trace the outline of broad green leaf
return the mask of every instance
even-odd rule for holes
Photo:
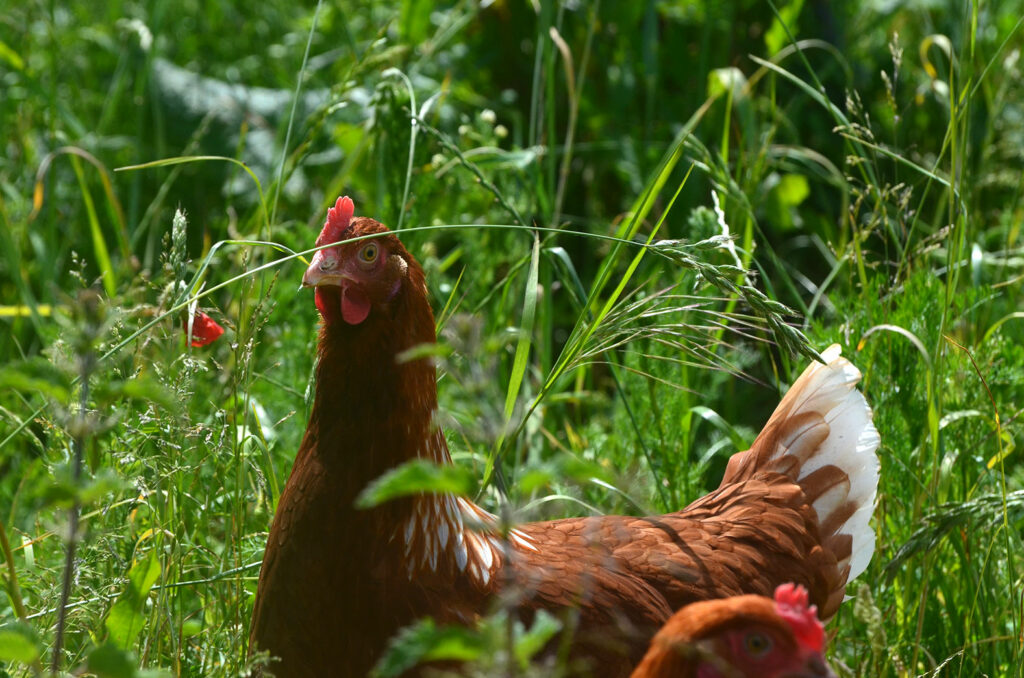
[[[542,487],[548,486],[558,481],[573,481],[581,484],[590,482],[594,479],[605,481],[610,481],[609,472],[597,463],[580,458],[568,453],[559,455],[549,462],[527,469],[525,473],[517,479],[516,486],[524,495],[528,495]]]
[[[522,668],[526,669],[531,659],[538,654],[562,628],[561,622],[547,611],[542,609],[538,612],[530,629],[524,633],[516,642],[515,652]]]
[[[479,657],[482,650],[482,644],[478,636],[471,631],[461,627],[445,627],[438,630],[439,632],[433,641],[433,645],[424,656],[424,661],[470,661]]]
[[[413,459],[389,471],[369,484],[357,498],[356,503],[357,508],[368,509],[397,498],[422,493],[450,493],[458,495],[468,495],[473,488],[472,475],[468,469],[452,465],[439,465],[424,459]]]
[[[105,622],[111,642],[118,648],[127,649],[131,647],[145,623],[144,606],[150,591],[160,575],[160,565],[155,552],[151,552],[146,558],[137,562],[129,572],[129,585],[111,609]]]
[[[1,630],[0,635],[0,660],[26,663],[30,663],[39,657],[39,650],[31,638],[17,630]]]
[[[109,643],[105,643],[90,653],[87,662],[88,671],[95,674],[98,678],[135,678],[138,673],[137,661],[132,654]]]
[[[484,641],[478,633],[463,627],[439,627],[430,619],[424,619],[401,631],[392,641],[388,649],[374,669],[371,675],[377,678],[390,678],[401,675],[422,661],[454,660],[459,661],[471,661],[480,657],[486,649]]]
[[[775,55],[789,43],[791,35],[795,39],[800,14],[804,4],[803,0],[790,0],[790,2],[779,10],[764,38],[768,55]]]

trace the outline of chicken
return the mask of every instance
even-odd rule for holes
[[[836,678],[824,659],[825,633],[814,606],[809,606],[806,588],[784,583],[776,589],[774,599],[756,595],[747,595],[694,603],[677,612],[655,636],[646,655],[634,671],[631,678]]]
[[[352,200],[339,197],[317,239],[318,250],[303,277],[322,316],[314,400],[306,432],[271,526],[254,604],[250,647],[275,656],[268,669],[277,676],[366,676],[398,629],[426,615],[440,623],[469,624],[492,608],[497,594],[527,622],[537,610],[575,610],[572,662],[583,675],[626,677],[643,655],[653,634],[678,608],[697,601],[746,594],[770,595],[777,585],[793,581],[806,587],[826,620],[838,610],[847,582],[865,569],[874,548],[874,535],[869,525],[878,481],[877,436],[865,398],[854,388],[861,374],[831,346],[794,384],[749,450],[732,456],[720,487],[679,512],[649,517],[609,516],[566,519],[520,525],[503,535],[496,517],[462,496],[420,494],[359,511],[353,503],[368,483],[404,462],[417,458],[451,464],[445,437],[435,424],[437,399],[435,367],[427,357],[407,357],[408,349],[435,341],[435,328],[423,270],[394,234],[371,218],[355,217]]]

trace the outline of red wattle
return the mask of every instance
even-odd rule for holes
[[[314,293],[315,303],[318,310],[324,319],[325,323],[330,324],[338,320],[340,302],[338,289],[329,287],[317,287]]]
[[[346,322],[352,325],[356,325],[362,323],[370,313],[371,305],[369,298],[363,290],[356,286],[352,285],[347,287],[342,291],[341,308],[343,317]]]

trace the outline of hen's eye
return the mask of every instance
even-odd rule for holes
[[[770,638],[760,633],[750,633],[744,637],[744,647],[748,654],[755,658],[763,656],[769,652],[772,648],[772,642]]]
[[[378,255],[378,246],[374,243],[369,243],[362,248],[359,253],[360,259],[365,263],[373,263],[376,259]]]

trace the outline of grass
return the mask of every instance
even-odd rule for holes
[[[5,151],[0,158],[0,578],[0,676],[88,670],[98,675],[238,675],[246,663],[246,632],[266,531],[309,412],[317,314],[297,282],[327,205],[339,194],[353,195],[358,210],[397,228],[425,268],[442,328],[441,412],[456,459],[482,503],[496,510],[506,498],[517,519],[676,509],[716,485],[729,454],[747,445],[807,358],[799,351],[839,341],[865,375],[863,386],[883,438],[876,555],[833,624],[832,656],[842,676],[1022,676],[1024,469],[1017,445],[1024,392],[1024,325],[1021,321],[1024,102],[1019,95],[1022,3],[598,2],[428,2],[239,5],[184,2],[45,3],[31,0],[0,16],[0,123]],[[203,349],[185,346],[180,319],[193,302],[228,329],[223,339]],[[465,646],[501,650],[507,641],[500,618]],[[544,625],[518,637],[521,657],[551,630]]]

